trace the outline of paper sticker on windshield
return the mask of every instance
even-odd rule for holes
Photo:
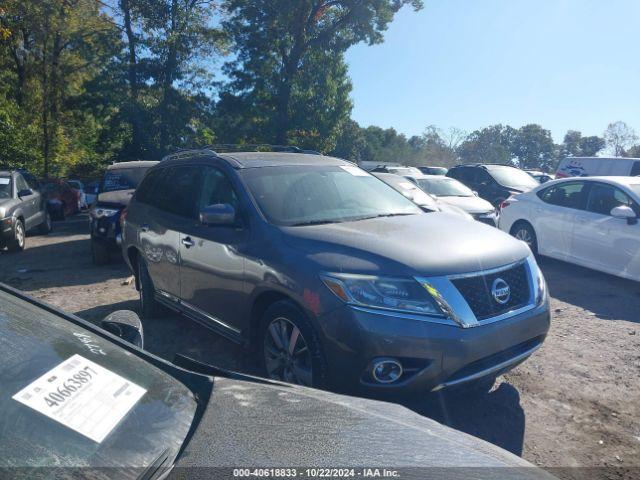
[[[46,373],[16,394],[12,398],[98,443],[102,442],[120,421],[145,393],[145,389],[85,358],[76,354]]]
[[[413,183],[407,182],[400,182],[398,185],[403,188],[406,189],[411,189],[415,188],[415,185]]]
[[[0,178],[0,185],[9,185],[10,181],[10,178]]]
[[[369,174],[363,170],[358,167],[352,166],[340,166],[341,168],[352,175],[357,176],[369,176]]]

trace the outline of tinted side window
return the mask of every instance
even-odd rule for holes
[[[636,161],[633,165],[631,171],[630,176],[640,176],[640,161]]]
[[[184,217],[196,219],[198,211],[198,199],[200,194],[201,178],[201,167],[195,166],[180,166],[158,170],[159,174],[157,179],[150,185],[151,191],[146,198],[148,203],[157,208],[170,213]],[[143,192],[143,198],[146,196]]]
[[[450,176],[459,180],[464,183],[468,183],[473,181],[474,176],[474,172],[472,168],[466,167],[456,168],[453,173],[452,171]]]
[[[136,190],[135,197],[137,201],[148,204],[153,204],[153,199],[154,189],[155,185],[163,172],[163,170],[153,170],[147,174],[141,183]]]
[[[19,175],[16,175],[16,190],[18,193],[23,190],[26,190],[30,188],[29,186],[22,176],[22,175],[17,174]]]
[[[569,208],[581,209],[583,204],[584,182],[571,182],[553,186],[538,192],[538,196],[546,203]]]
[[[639,210],[638,206],[629,196],[619,189],[611,185],[595,183],[591,186],[588,197],[587,206],[587,210],[594,213],[605,215],[609,215],[612,209],[619,206],[628,206],[634,209],[637,215]]]
[[[204,167],[204,178],[202,190],[200,197],[199,208],[200,210],[208,206],[218,204],[230,204],[237,211],[239,207],[238,197],[228,177],[221,171],[215,168]]]

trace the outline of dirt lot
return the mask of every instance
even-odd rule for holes
[[[541,265],[548,281],[552,299],[552,328],[545,344],[533,357],[500,380],[488,395],[473,400],[438,397],[414,402],[409,406],[418,412],[505,448],[563,478],[640,478],[640,284],[620,279],[545,258]],[[117,262],[107,267],[96,267],[91,264],[86,216],[77,216],[57,225],[48,237],[32,236],[27,239],[27,251],[17,255],[0,253],[0,281],[8,284],[91,321],[97,321],[115,309],[136,309],[137,294],[133,286],[122,283],[129,275],[123,262]],[[150,351],[169,359],[178,351],[228,368],[245,369],[242,352],[238,348],[211,332],[183,318],[165,318],[145,323],[145,344]]]

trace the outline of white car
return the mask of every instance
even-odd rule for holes
[[[499,220],[499,228],[526,242],[534,253],[559,259],[618,276],[640,281],[640,225],[637,220],[640,213],[640,177],[589,177],[554,180],[541,185],[528,192],[516,195],[503,202]]]

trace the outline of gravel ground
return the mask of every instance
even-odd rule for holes
[[[543,347],[530,359],[498,381],[491,392],[478,398],[451,398],[443,396],[415,400],[408,406],[420,413],[498,445],[563,478],[600,478],[623,479],[640,478],[640,308],[640,284],[545,258],[541,263],[552,297],[552,328]],[[122,261],[96,268],[91,262],[86,214],[56,224],[50,236],[29,236],[26,251],[19,254],[0,253],[0,280],[63,309],[95,322],[116,309],[137,309],[137,294],[133,286],[127,283],[128,271]],[[184,318],[171,317],[145,322],[145,347],[154,353],[169,359],[178,352],[228,368],[247,370],[246,354],[226,340]]]

